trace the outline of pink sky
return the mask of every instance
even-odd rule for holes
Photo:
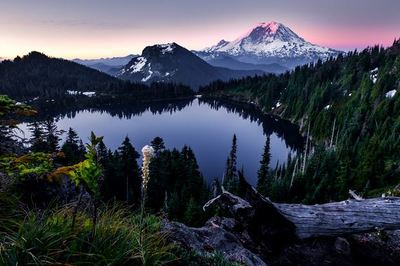
[[[113,1],[101,0],[73,0],[65,1],[43,0],[0,1],[0,57],[12,58],[18,55],[24,55],[33,50],[40,51],[51,56],[70,58],[92,58],[118,56],[141,53],[144,46],[175,41],[189,49],[199,49],[216,44],[220,39],[233,40],[248,30],[258,22],[278,21],[287,26],[299,35],[312,43],[343,50],[361,49],[371,45],[380,44],[387,46],[400,36],[400,0],[382,0],[378,1],[366,0],[338,0],[332,1],[310,0],[282,0],[278,1],[262,0],[205,0],[201,1],[185,0],[117,0]]]

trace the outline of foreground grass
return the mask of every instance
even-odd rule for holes
[[[9,196],[0,193],[0,265],[135,265],[180,265],[201,266],[205,265],[216,266],[236,266],[240,264],[226,261],[221,254],[215,253],[208,256],[202,256],[193,252],[184,250],[169,243],[166,239],[166,235],[160,233],[161,220],[158,216],[148,215],[142,221],[139,216],[121,205],[105,205],[100,208],[99,217],[97,222],[95,235],[93,235],[92,217],[85,212],[79,212],[74,226],[72,229],[72,218],[73,208],[65,206],[48,210],[28,210],[15,199]]]
[[[173,246],[167,243],[164,236],[160,232],[160,220],[154,216],[146,216],[141,223],[139,216],[130,213],[127,209],[120,206],[103,206],[100,211],[95,235],[93,235],[92,218],[83,212],[79,213],[74,228],[72,228],[72,208],[64,207],[60,209],[49,211],[30,211],[24,212],[16,210],[12,214],[8,212],[9,223],[0,226],[0,265],[138,265],[164,265],[177,261],[177,257],[172,252]]]

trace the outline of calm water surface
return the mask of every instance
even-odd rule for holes
[[[85,141],[93,130],[97,135],[104,136],[105,145],[113,150],[119,147],[125,136],[129,137],[135,148],[139,151],[142,146],[150,143],[153,138],[159,136],[163,138],[167,148],[175,148],[180,149],[185,145],[190,146],[195,153],[201,171],[205,177],[209,181],[216,177],[221,177],[224,171],[226,160],[230,150],[232,137],[236,134],[238,142],[238,168],[244,168],[246,178],[255,185],[257,172],[267,135],[271,138],[271,167],[287,162],[288,155],[301,149],[303,141],[296,127],[287,122],[270,117],[262,115],[250,107],[239,106],[227,103],[196,99],[165,103],[159,103],[148,106],[110,106],[103,108],[76,111],[61,112],[56,115],[58,128],[66,130],[70,127],[76,130],[81,138]],[[21,127],[26,129],[26,123]]]

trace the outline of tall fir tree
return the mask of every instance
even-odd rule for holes
[[[98,145],[97,148],[97,153],[99,158],[99,162],[102,164],[103,164],[107,161],[108,157],[108,151],[106,146],[103,141],[104,140],[101,140]]]
[[[141,191],[141,183],[139,166],[137,160],[140,156],[131,143],[129,138],[127,136],[121,145],[118,149],[118,157],[120,162],[119,165],[119,172],[121,176],[125,179],[125,190],[126,194],[125,198],[127,202],[131,204],[139,202]]]
[[[55,123],[53,119],[49,119],[44,122],[45,136],[48,148],[48,152],[56,152],[59,148],[59,143],[61,139],[60,136],[61,136],[63,132],[57,129],[56,123]]]
[[[151,146],[153,147],[155,154],[158,154],[165,149],[165,147],[164,140],[160,137],[155,137],[151,142]]]
[[[267,196],[270,189],[271,184],[270,179],[269,167],[271,155],[270,150],[270,136],[268,136],[265,143],[264,150],[261,161],[260,162],[260,169],[258,170],[257,189],[259,193],[265,196]]]
[[[195,201],[193,197],[190,197],[189,203],[188,201],[184,214],[183,219],[183,220],[187,225],[192,226],[201,226],[201,214],[202,210],[200,206]]]
[[[30,150],[33,152],[46,152],[48,149],[47,143],[46,143],[44,131],[40,123],[36,122],[33,122],[29,127],[29,128],[31,132],[31,137],[29,141],[30,146]]]
[[[84,153],[80,150],[79,143],[79,138],[77,133],[71,128],[68,129],[66,140],[62,146],[61,149],[65,156],[65,162],[68,164],[75,164],[84,159]]]
[[[237,162],[237,138],[235,133],[232,140],[232,144],[230,153],[227,160],[226,168],[224,178],[224,182],[223,182],[225,189],[233,193],[236,193],[238,189],[238,183]]]

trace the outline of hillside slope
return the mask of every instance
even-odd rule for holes
[[[32,52],[22,58],[18,57],[11,61],[6,60],[0,63],[0,93],[9,95],[11,97],[20,99],[36,97],[40,95],[45,95],[49,96],[57,94],[64,94],[67,90],[74,91],[103,91],[118,84],[118,80],[108,75],[93,69],[87,67],[64,59],[52,58],[38,52]]]
[[[350,188],[366,195],[377,195],[400,183],[400,99],[399,95],[400,85],[400,41],[396,41],[393,46],[386,49],[378,47],[368,48],[361,52],[356,52],[310,66],[297,67],[292,73],[278,76],[268,76],[245,79],[228,83],[216,82],[201,91],[211,97],[220,97],[249,102],[255,102],[264,112],[277,114],[299,124],[305,135],[309,131],[312,141],[305,153],[289,162],[286,169],[274,173],[282,178],[270,180],[269,195],[276,200],[312,202],[324,202],[336,199],[346,199]]]

